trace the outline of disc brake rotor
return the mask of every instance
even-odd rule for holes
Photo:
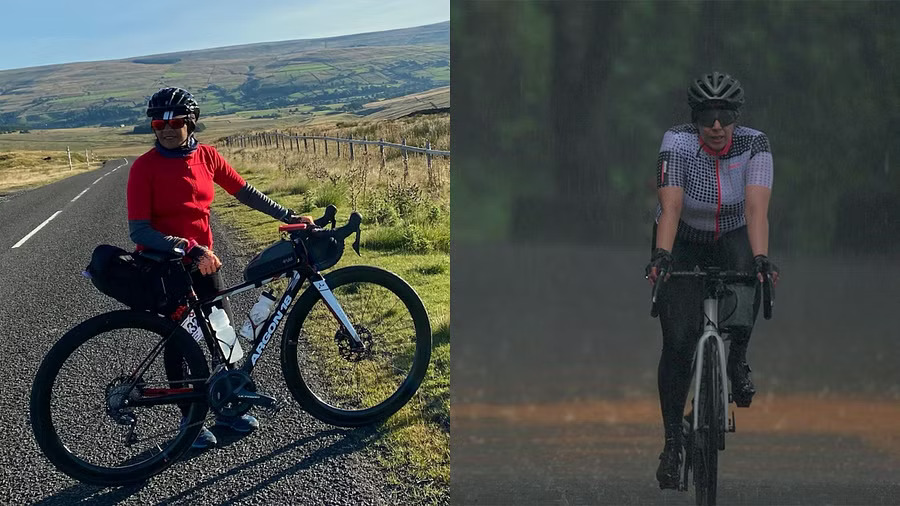
[[[357,344],[343,326],[342,326],[335,335],[335,340],[338,346],[338,351],[342,358],[351,362],[358,362],[372,356],[373,340],[372,332],[363,326],[354,326],[362,345]]]

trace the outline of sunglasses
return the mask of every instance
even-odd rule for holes
[[[722,127],[735,123],[739,116],[738,111],[727,109],[707,109],[696,112],[696,122],[705,127],[712,127],[717,119]]]
[[[161,119],[153,119],[151,122],[151,126],[153,130],[162,131],[165,127],[167,123],[171,128],[176,130],[182,128],[186,122],[186,118],[182,117],[183,118]]]

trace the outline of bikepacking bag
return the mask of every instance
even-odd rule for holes
[[[718,307],[719,317],[719,326],[725,333],[732,329],[743,328],[748,329],[752,327],[755,321],[756,314],[754,310],[754,306],[757,290],[756,286],[749,286],[745,284],[729,284],[727,292],[719,301]]]
[[[181,262],[159,261],[143,257],[139,252],[129,252],[113,245],[99,245],[93,251],[90,264],[86,267],[86,273],[95,287],[101,292],[133,309],[151,311],[166,315],[170,314],[183,303],[191,289],[190,277]]]
[[[329,268],[337,264],[342,256],[344,248],[344,241],[337,241],[334,237],[326,236],[311,236],[304,239],[304,243],[309,256],[310,264],[314,266],[318,272]]]

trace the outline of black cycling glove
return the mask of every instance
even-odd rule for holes
[[[779,271],[778,267],[772,262],[769,259],[766,255],[755,255],[754,260],[755,268],[756,272],[764,276],[768,275],[772,275],[773,278],[777,278]]]
[[[670,271],[673,260],[671,253],[667,250],[662,248],[656,248],[653,252],[649,263],[645,269],[645,276],[650,279],[652,267],[656,267],[656,272],[657,276],[664,271]]]

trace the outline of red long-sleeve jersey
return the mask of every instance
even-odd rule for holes
[[[136,159],[130,170],[126,195],[128,220],[149,220],[153,229],[165,234],[194,240],[200,244],[212,249],[213,240],[209,222],[210,206],[214,197],[214,182],[233,196],[245,186],[245,181],[212,146],[200,144],[194,152],[183,158],[168,158],[163,156],[154,148]]]

